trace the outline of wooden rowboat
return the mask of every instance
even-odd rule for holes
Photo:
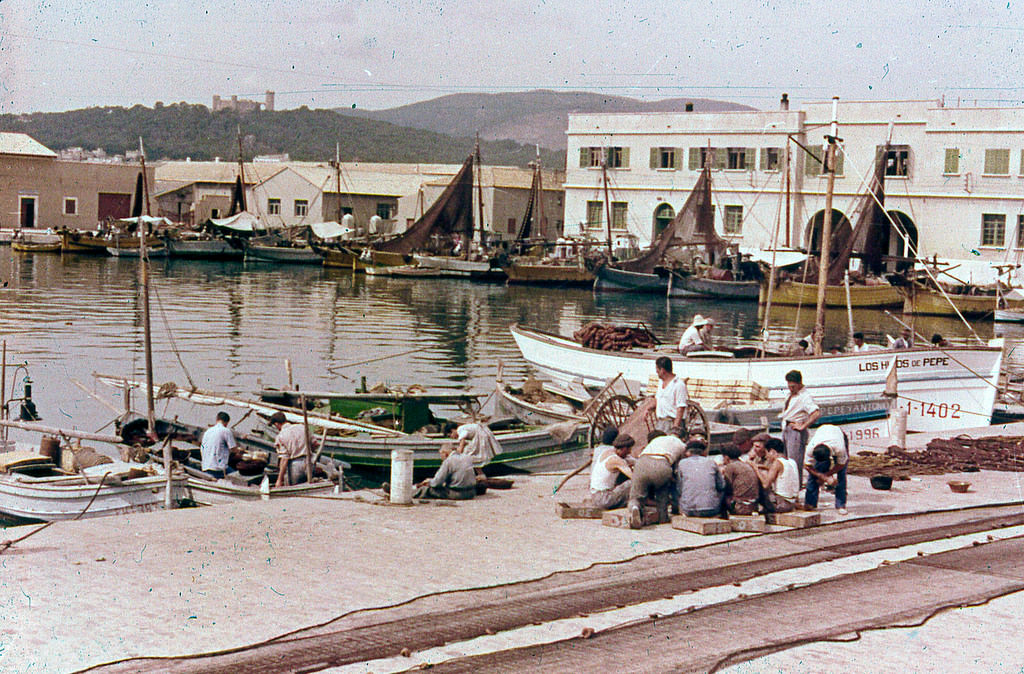
[[[852,307],[870,308],[903,307],[904,296],[897,287],[887,284],[879,285],[851,285],[849,289],[850,293],[850,303]],[[817,285],[792,281],[783,281],[778,283],[771,295],[772,305],[802,305],[814,307],[817,300]],[[825,306],[845,308],[847,304],[846,287],[841,285],[830,285],[825,288]],[[763,281],[760,286],[759,304],[766,304],[768,297],[768,281]]]
[[[12,251],[24,253],[57,253],[61,252],[61,245],[59,242],[55,243],[39,243],[20,240],[15,240],[11,242]]]

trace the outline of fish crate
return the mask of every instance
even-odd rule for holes
[[[740,380],[715,380],[695,378],[684,378],[689,398],[697,402],[706,409],[713,409],[727,405],[746,404],[767,401],[769,396],[769,389],[752,381]],[[653,395],[657,392],[659,380],[656,375],[652,375],[644,392],[648,395]]]

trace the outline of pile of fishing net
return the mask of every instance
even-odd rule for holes
[[[573,333],[573,339],[585,347],[605,351],[623,351],[633,348],[652,348],[660,343],[652,332],[644,326],[639,324],[635,327],[606,325],[594,322]]]
[[[904,451],[894,446],[888,448],[884,454],[861,452],[850,458],[849,474],[869,475],[885,474],[893,477],[966,472],[985,470],[1024,472],[1024,438],[1015,436],[996,436],[973,438],[964,435],[946,439],[939,438],[929,441],[924,451]]]

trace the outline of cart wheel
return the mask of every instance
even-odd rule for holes
[[[589,436],[589,443],[591,448],[599,444],[601,433],[609,426],[619,427],[629,419],[637,407],[636,401],[624,395],[614,395],[599,406],[592,419]]]
[[[684,414],[683,422],[685,431],[687,436],[697,434],[699,434],[703,436],[707,445],[710,446],[710,424],[707,415],[699,404],[691,400],[687,404]]]

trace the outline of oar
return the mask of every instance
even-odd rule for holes
[[[553,494],[557,493],[562,486],[571,478],[575,476],[591,465],[592,461],[593,460],[589,459],[587,461],[576,469],[563,478],[553,491]]]

